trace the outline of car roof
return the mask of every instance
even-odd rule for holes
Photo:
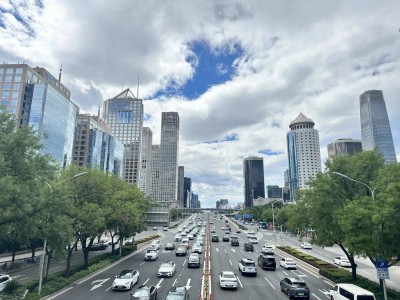
[[[285,277],[288,279],[293,283],[304,283],[306,282],[302,279],[298,277]]]
[[[242,259],[244,262],[254,262],[254,260],[250,258],[246,258]]]
[[[355,292],[360,294],[362,293],[364,295],[373,295],[373,293],[365,289],[360,287],[353,284],[347,283],[337,283],[336,286],[350,290],[351,292]]]
[[[233,271],[222,271],[222,273],[221,271],[222,275],[235,275]]]

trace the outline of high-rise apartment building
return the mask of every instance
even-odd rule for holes
[[[110,128],[98,116],[94,116],[87,114],[79,114],[78,118],[74,150],[74,157],[73,161],[76,165],[90,167],[94,166],[105,172],[113,174],[122,177],[123,152],[124,148],[122,143],[112,136]]]
[[[385,160],[385,163],[393,163],[397,162],[393,139],[388,116],[382,90],[368,90],[361,94],[359,98],[360,102],[360,110],[361,130],[362,146],[363,150],[379,150],[382,154]]]
[[[295,199],[295,194],[297,189],[308,189],[308,181],[315,178],[317,173],[321,171],[320,147],[318,130],[314,129],[315,122],[304,115],[300,113],[295,120],[292,121],[289,126],[291,130],[287,134],[288,161],[289,163],[289,181],[291,197],[291,201]]]
[[[253,205],[253,200],[259,198],[257,197],[265,198],[264,172],[263,161],[263,157],[250,157],[244,159],[243,163],[244,183],[244,197],[245,201],[244,202],[245,208],[252,207]]]
[[[178,169],[178,184],[177,193],[178,203],[179,207],[184,207],[184,166],[179,166]]]
[[[162,112],[161,134],[160,153],[160,190],[161,188],[160,198],[158,202],[164,206],[173,207],[178,207],[177,198],[178,158],[179,150],[179,116],[177,112]]]
[[[220,205],[220,201],[216,201],[216,207],[217,209],[220,208],[221,204]]]
[[[140,178],[140,167],[141,161],[140,154],[142,138],[143,124],[143,106],[142,99],[137,99],[128,88],[123,91],[114,97],[105,101],[104,104],[104,121],[110,126],[112,134],[120,141],[124,144],[124,154],[123,177],[127,182],[137,186]]]
[[[191,203],[190,202],[191,198],[192,184],[191,178],[188,177],[184,177],[184,208],[190,208]]]
[[[141,169],[139,173],[139,183],[138,187],[146,196],[150,195],[151,177],[151,162],[152,140],[152,132],[150,128],[144,126],[142,134],[141,153]]]
[[[70,91],[60,82],[61,76],[57,79],[49,73],[46,69],[37,67],[33,69],[26,64],[1,64],[0,69],[0,106],[15,115],[19,126],[26,125],[32,126],[36,130],[41,142],[44,146],[41,153],[50,155],[64,167],[72,162],[74,146],[75,129],[79,110],[78,106],[70,100]]]
[[[328,156],[329,158],[333,158],[340,155],[352,155],[358,152],[362,152],[362,145],[361,140],[359,140],[348,138],[341,138],[343,139],[339,139],[327,145],[328,152]]]

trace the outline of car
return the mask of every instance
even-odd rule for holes
[[[195,267],[200,267],[200,257],[198,253],[191,253],[188,259],[188,268]]]
[[[133,245],[134,241],[133,242],[133,238],[126,238],[125,241],[125,245]]]
[[[154,230],[158,230],[158,227],[155,226],[151,229]]]
[[[234,236],[232,236],[230,242],[231,240],[231,246],[239,246],[239,241],[238,237]]]
[[[247,238],[249,238],[255,236],[255,234],[254,230],[252,230],[247,233]]]
[[[150,248],[157,250],[161,249],[160,248],[160,240],[153,240],[150,245]]]
[[[306,249],[312,249],[312,247],[310,243],[304,242],[300,244],[301,248]]]
[[[0,274],[0,292],[4,290],[4,289],[7,285],[9,283],[12,281],[12,277],[10,275],[6,274]]]
[[[274,247],[273,245],[269,245],[265,244],[267,245],[262,246],[261,252],[264,254],[273,255],[274,255]]]
[[[185,232],[184,230],[181,234],[181,236],[187,236],[186,230]]]
[[[163,231],[168,231],[168,227],[163,227]]]
[[[139,286],[130,296],[130,299],[133,300],[156,300],[157,298],[157,290],[156,286],[152,286],[142,285],[143,286]]]
[[[274,257],[274,256],[263,254],[261,254],[258,258],[257,263],[258,261],[258,266],[262,268],[263,269],[276,270],[276,261]]]
[[[252,251],[252,252],[254,251],[254,247],[252,243],[246,242],[244,245],[244,250],[247,251]]]
[[[222,228],[221,226],[221,230],[224,231],[225,229],[224,225]]]
[[[297,269],[297,266],[295,261],[291,258],[282,258],[280,261],[280,266],[286,269]]]
[[[258,242],[258,241],[257,237],[253,236],[255,237],[250,237],[249,239],[252,244],[257,244]]]
[[[175,253],[177,257],[178,256],[186,256],[187,252],[187,248],[185,247],[178,247]]]
[[[280,281],[280,285],[281,291],[286,293],[290,299],[300,298],[301,299],[310,299],[310,291],[305,281],[300,278],[294,277],[286,277]]]
[[[377,300],[376,299],[373,293],[365,289],[350,283],[337,283],[330,291],[330,300],[353,299],[373,300]]]
[[[230,239],[228,235],[224,235],[222,241],[227,242],[229,242]]]
[[[213,224],[213,221],[208,222],[211,224]]]
[[[204,245],[204,243],[203,238],[201,238],[199,237],[196,242],[196,244],[198,244],[202,246]]]
[[[185,247],[186,249],[190,248],[190,246],[189,241],[185,240],[182,240],[180,244],[180,247]]]
[[[236,230],[236,233],[241,233],[241,231],[238,227]]]
[[[189,300],[189,296],[188,289],[184,286],[176,287],[178,286],[172,286],[165,299],[166,300]]]
[[[351,264],[347,257],[343,256],[338,256],[334,258],[334,263],[342,267],[351,267]]]
[[[190,239],[188,240],[193,240],[194,238],[193,234],[190,233],[186,236]]]
[[[230,288],[237,289],[238,285],[238,280],[236,275],[231,271],[223,271],[219,273],[219,284],[221,289],[226,288]]]
[[[257,275],[257,268],[256,268],[254,260],[246,258],[245,259],[241,259],[238,264],[239,271],[243,274],[241,275],[247,274],[251,274],[255,276]]]
[[[202,246],[200,244],[196,244],[194,245],[193,245],[192,249],[192,253],[196,253],[201,254],[202,252]]]
[[[157,260],[158,258],[158,250],[152,249],[148,249],[145,254],[144,259],[144,260],[148,261],[151,260]]]
[[[115,290],[131,290],[133,286],[133,285],[137,283],[139,279],[139,271],[135,270],[123,270],[116,276],[112,284],[112,289]]]
[[[92,244],[91,248],[90,246],[90,251],[100,251],[104,250],[108,248],[108,244],[98,243],[94,243],[96,244]]]
[[[165,250],[175,250],[175,244],[173,243],[166,243],[165,246]]]
[[[174,275],[176,268],[176,266],[174,262],[172,261],[168,261],[170,262],[165,262],[160,265],[158,272],[158,277],[171,277]]]
[[[219,236],[217,235],[212,235],[212,237],[211,241],[214,242],[219,242]]]
[[[216,229],[214,228],[212,228],[211,231],[211,233],[216,233]]]

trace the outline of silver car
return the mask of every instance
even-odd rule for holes
[[[170,262],[165,262],[160,265],[158,272],[158,277],[171,277],[174,275],[176,268],[176,266],[174,262],[172,261],[168,261]]]

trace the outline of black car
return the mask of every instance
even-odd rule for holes
[[[184,286],[179,287],[175,286],[172,286],[165,299],[166,300],[189,300],[189,294],[187,288]]]
[[[175,244],[173,243],[166,243],[165,246],[165,250],[175,250]]]
[[[231,246],[239,246],[239,239],[236,237],[232,237],[231,240]]]
[[[228,235],[224,235],[222,240],[225,242],[229,242],[229,236]]]
[[[247,243],[244,244],[244,250],[247,251],[252,251],[252,252],[254,251],[254,247],[252,243],[247,242]]]
[[[258,258],[258,265],[263,269],[277,270],[276,269],[276,261],[274,257],[275,256],[261,254]]]
[[[212,235],[212,242],[219,242],[219,236],[217,235]]]
[[[175,253],[176,253],[176,256],[186,256],[187,252],[187,249],[184,247],[178,247]]]
[[[280,282],[281,291],[286,293],[288,295],[289,299],[294,299],[296,298],[309,300],[310,298],[310,291],[305,281],[304,282],[301,278],[297,278],[287,277],[283,279]]]
[[[134,293],[131,294],[130,297],[131,300],[156,300],[157,298],[157,288],[154,286],[150,286],[142,285],[137,288]]]
[[[90,249],[90,251],[99,251],[107,249],[108,245],[103,243],[96,243],[92,245]]]

